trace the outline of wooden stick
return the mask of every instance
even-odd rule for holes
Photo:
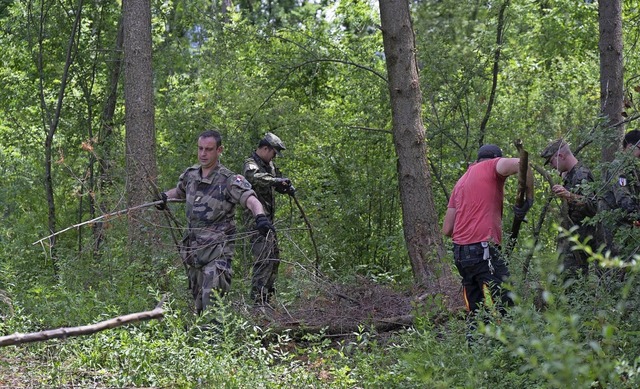
[[[32,243],[33,246],[45,240],[70,230],[84,225],[93,223],[102,219],[112,217],[119,216],[128,212],[153,206],[163,203],[163,200],[160,200],[148,203],[147,203],[129,208],[114,212],[102,215],[93,219],[80,223],[73,225],[42,238],[37,241]],[[184,200],[178,199],[168,199],[167,202],[184,202]]]
[[[94,324],[76,327],[66,327],[38,332],[25,334],[19,333],[15,333],[11,335],[0,337],[0,346],[16,345],[25,343],[42,341],[57,338],[65,338],[73,336],[85,335],[95,333],[104,330],[114,328],[143,320],[157,319],[162,318],[164,312],[162,308],[158,307],[150,311],[140,312],[117,317]]]
[[[320,260],[319,254],[313,232],[313,228],[296,196],[295,195],[291,195],[296,205],[299,210],[304,221],[308,228],[311,241],[314,248],[315,255],[316,259],[315,264],[316,276],[318,276]]]
[[[519,152],[520,163],[518,177],[518,189],[515,204],[518,207],[522,207],[525,201],[527,185],[528,156],[528,152],[524,149],[522,141],[518,139],[514,143]],[[515,246],[522,222],[523,221],[515,217],[514,216],[511,232],[506,250],[505,251],[508,256]]]

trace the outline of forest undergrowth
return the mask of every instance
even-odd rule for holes
[[[164,319],[137,323],[85,336],[3,347],[0,356],[0,387],[32,388],[39,387],[72,388],[136,387],[175,388],[221,387],[228,388],[366,388],[385,387],[410,388],[542,387],[546,388],[575,387],[629,388],[638,386],[640,340],[637,335],[639,293],[635,268],[595,254],[593,266],[628,267],[624,281],[616,277],[606,278],[592,273],[587,279],[572,283],[560,283],[557,271],[539,256],[535,255],[528,282],[515,281],[522,276],[515,271],[512,289],[516,304],[505,318],[487,310],[471,345],[467,341],[467,325],[462,307],[443,295],[410,289],[357,275],[340,282],[327,282],[291,277],[271,306],[255,308],[244,300],[243,279],[215,311],[223,314],[216,323],[210,315],[194,316],[187,293],[171,295],[164,304]],[[11,296],[20,295],[9,288],[3,291],[1,334],[38,331],[55,322],[75,323],[76,317],[53,318],[61,312],[47,311],[48,318],[39,316],[28,303]],[[94,316],[94,322],[123,313],[107,302],[87,304],[92,294],[83,292],[67,297],[62,289],[45,298],[71,301],[101,313]],[[162,298],[160,292],[148,289],[156,301]],[[454,287],[450,294],[459,293],[459,287]],[[513,263],[521,260],[514,254]]]

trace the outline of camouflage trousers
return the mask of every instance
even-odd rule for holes
[[[274,286],[280,261],[279,256],[279,249],[277,243],[277,239],[274,233],[270,232],[266,237],[260,234],[255,235],[251,240],[251,246],[254,262],[252,271],[251,290],[250,298],[257,304],[264,304],[268,303],[270,298],[275,292]]]
[[[197,313],[200,314],[206,309],[214,305],[215,300],[223,296],[230,290],[231,284],[231,260],[218,259],[211,262],[200,268],[193,266],[189,267],[188,275],[192,293],[195,303]]]
[[[230,291],[232,275],[231,263],[234,251],[234,245],[228,241],[221,243],[215,243],[193,247],[188,245],[183,257],[189,268],[188,273],[189,283],[194,300],[197,313],[200,314],[207,308],[212,306],[216,299],[222,297]]]
[[[563,272],[563,278],[567,279],[570,278],[576,279],[580,277],[587,277],[589,272],[589,254],[582,250],[572,250],[573,243],[567,239],[559,239],[557,246],[557,250],[561,255],[563,266],[562,270]]]

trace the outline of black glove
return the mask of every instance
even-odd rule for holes
[[[265,214],[259,214],[255,216],[256,224],[256,228],[260,233],[262,235],[266,237],[270,230],[275,232],[275,229]]]
[[[287,194],[293,197],[295,196],[296,190],[294,186],[292,185],[290,185],[285,192]]]
[[[275,181],[274,186],[277,192],[282,193],[287,193],[288,191],[291,186],[291,181],[287,178],[276,178]]]
[[[162,201],[162,203],[154,205],[159,210],[165,210],[169,207],[167,207],[167,202],[168,198],[165,192],[161,192],[159,196],[157,196],[154,198],[154,202],[157,201]]]
[[[529,211],[533,204],[533,199],[526,199],[521,208],[516,205],[514,205],[513,209],[514,213],[514,217],[519,220],[524,220],[527,213]]]

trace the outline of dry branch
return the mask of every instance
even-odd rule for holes
[[[516,207],[522,207],[524,203],[527,189],[527,174],[529,162],[528,161],[528,153],[523,146],[522,140],[518,139],[514,143],[519,153],[519,160],[520,162],[518,176],[518,188],[515,203]],[[516,244],[520,229],[523,220],[514,216],[510,235],[505,252],[509,256]]]
[[[11,335],[0,337],[0,346],[16,345],[25,343],[41,341],[57,338],[65,338],[73,336],[86,335],[140,321],[145,320],[157,319],[162,318],[164,312],[162,308],[158,307],[150,311],[140,312],[117,317],[94,324],[76,327],[67,327],[26,334],[19,333],[15,333]]]
[[[151,202],[132,207],[114,212],[102,215],[93,219],[70,226],[64,229],[42,238],[37,241],[32,243],[34,245],[42,242],[45,240],[55,236],[72,229],[77,228],[84,225],[93,223],[102,219],[112,217],[119,216],[135,210],[146,208],[157,205],[162,204],[164,200],[159,200]],[[168,199],[167,202],[184,202],[184,200],[178,199]]]

